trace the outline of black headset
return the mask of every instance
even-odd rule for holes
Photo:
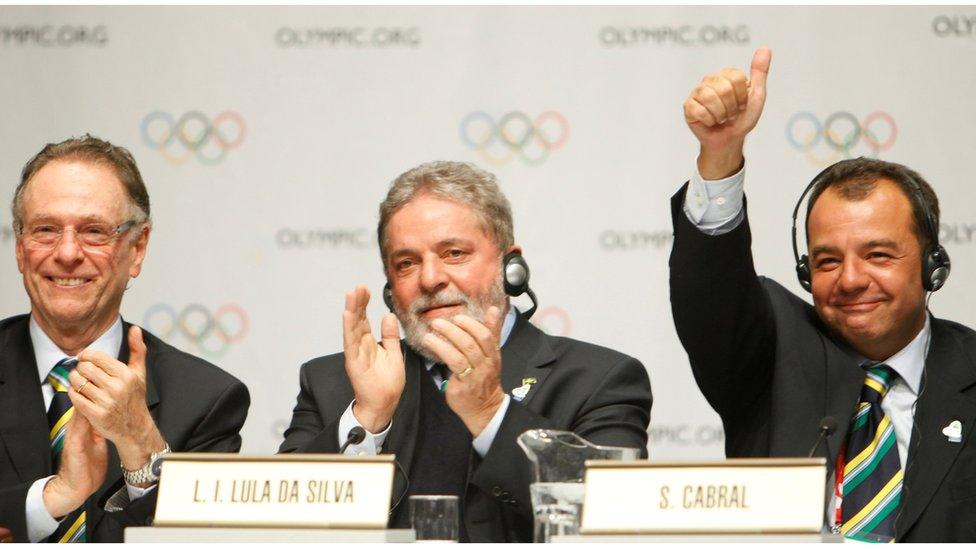
[[[943,286],[949,275],[951,268],[951,263],[947,252],[938,240],[938,229],[933,215],[923,194],[921,185],[909,174],[904,174],[902,178],[908,181],[924,214],[925,224],[924,230],[929,236],[929,247],[922,252],[921,267],[921,276],[924,289],[930,292],[935,292]],[[797,221],[798,213],[805,198],[809,193],[822,184],[832,166],[819,173],[808,185],[801,195],[793,211],[792,222],[792,242],[793,252],[796,263],[796,272],[799,283],[806,291],[811,292],[812,280],[808,254],[800,255],[798,250],[797,233]]]
[[[523,314],[529,319],[536,311],[538,304],[536,296],[529,286],[530,271],[527,262],[519,252],[512,252],[505,255],[502,264],[502,273],[505,293],[511,297],[516,297],[527,293],[532,302],[532,307]],[[389,281],[384,286],[382,294],[384,303],[390,311],[394,312],[393,293]]]

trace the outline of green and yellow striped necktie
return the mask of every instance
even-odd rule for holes
[[[65,437],[67,424],[75,412],[67,393],[69,384],[68,377],[70,372],[77,364],[77,360],[73,358],[65,358],[58,362],[50,372],[47,378],[55,393],[48,411],[53,468],[53,472],[57,472],[60,465],[60,459]],[[68,514],[61,522],[54,534],[47,539],[52,542],[67,543],[87,541],[86,530],[86,514],[83,507]]]
[[[856,414],[852,420],[846,448],[842,490],[842,523],[841,531],[844,537],[865,541],[893,541],[895,536],[895,524],[901,499],[903,477],[894,428],[889,418],[881,408],[881,402],[898,374],[885,364],[877,364],[868,368]]]

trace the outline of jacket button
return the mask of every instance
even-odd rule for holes
[[[492,490],[492,494],[496,497],[500,497],[504,493],[501,487],[499,486],[494,486]]]

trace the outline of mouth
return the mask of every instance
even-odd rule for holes
[[[421,315],[427,318],[432,318],[449,314],[450,310],[456,307],[462,307],[464,303],[451,303],[449,304],[435,305],[435,306],[427,308],[421,311]]]
[[[92,279],[75,277],[59,277],[49,276],[45,278],[55,285],[62,288],[72,288],[82,286],[90,283]]]
[[[862,300],[857,302],[845,303],[841,303],[834,305],[839,309],[846,313],[858,313],[869,312],[880,306],[883,300]]]

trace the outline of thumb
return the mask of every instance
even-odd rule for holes
[[[128,340],[130,352],[128,366],[144,378],[146,374],[146,357],[147,349],[144,343],[141,329],[137,326],[132,326],[128,333]]]
[[[496,340],[500,342],[501,329],[503,324],[502,319],[501,310],[496,306],[492,306],[485,312],[485,325],[489,328]]]
[[[381,320],[381,338],[382,346],[390,356],[402,357],[402,353],[400,347],[400,335],[399,326],[396,316],[392,313],[386,313]]]
[[[751,67],[750,83],[752,88],[760,92],[765,93],[766,82],[771,63],[771,50],[767,47],[760,47],[756,51],[752,60]]]

